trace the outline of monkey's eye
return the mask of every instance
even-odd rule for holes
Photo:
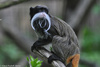
[[[47,10],[43,11],[46,12],[48,15],[48,11]]]
[[[46,9],[43,11],[46,12],[48,15],[48,10]]]

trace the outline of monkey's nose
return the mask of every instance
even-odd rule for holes
[[[41,15],[39,16],[46,17],[45,13],[41,13]]]

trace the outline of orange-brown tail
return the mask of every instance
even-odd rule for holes
[[[71,56],[69,58],[68,57],[66,61],[68,65],[72,60],[72,67],[78,67],[80,56],[80,54],[75,54],[77,55]]]

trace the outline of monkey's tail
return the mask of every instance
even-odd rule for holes
[[[70,56],[66,61],[67,65],[67,67],[78,67],[80,56],[80,54],[75,54],[74,56]]]

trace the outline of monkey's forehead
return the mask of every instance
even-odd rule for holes
[[[34,7],[31,8],[44,8],[48,9],[48,7],[44,5],[38,5]]]

